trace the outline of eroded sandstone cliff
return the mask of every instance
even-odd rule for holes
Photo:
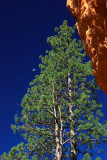
[[[107,0],[67,0],[67,7],[69,10],[71,14],[76,20],[76,24],[78,31],[78,33],[82,41],[83,41],[85,50],[91,59],[92,64],[93,68],[93,73],[95,74],[96,80],[97,83],[102,90],[107,94]]]

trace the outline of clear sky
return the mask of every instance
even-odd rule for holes
[[[54,28],[62,24],[63,20],[68,20],[70,26],[74,26],[72,25],[75,24],[75,21],[71,15],[66,7],[66,0],[12,0],[0,0],[0,155],[4,152],[8,152],[11,147],[16,145],[23,140],[19,134],[14,135],[14,134],[10,127],[13,122],[14,124],[14,115],[19,111],[20,113],[20,105],[21,101],[29,86],[29,82],[33,80],[36,74],[39,74],[39,70],[38,66],[40,62],[39,55],[45,55],[45,51],[48,49],[48,45],[46,42],[47,37],[51,36],[55,34]],[[104,105],[102,110],[104,114],[104,119],[107,120],[107,96],[100,89],[98,92],[100,101]],[[102,157],[102,160],[106,160],[106,156],[107,144],[102,146],[104,146],[105,152]],[[36,71],[32,72],[32,68],[36,68]]]

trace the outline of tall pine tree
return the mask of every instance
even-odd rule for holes
[[[94,152],[95,152],[94,147],[99,146],[102,141],[105,142],[107,134],[106,126],[107,127],[106,122],[102,122],[101,119],[104,116],[101,112],[101,108],[102,106],[98,100],[97,95],[97,87],[94,76],[92,72],[92,67],[90,61],[86,61],[86,55],[83,51],[83,45],[81,41],[73,38],[75,31],[76,27],[70,27],[67,25],[67,21],[64,21],[62,25],[58,29],[56,26],[55,30],[58,34],[54,36],[47,38],[47,42],[51,45],[51,51],[46,51],[47,55],[44,57],[40,56],[42,62],[40,65],[41,71],[40,75],[35,76],[35,79],[30,84],[31,87],[28,89],[27,93],[24,97],[21,104],[22,108],[21,116],[15,115],[15,120],[16,124],[11,126],[14,132],[20,132],[27,142],[25,145],[22,143],[17,146],[12,148],[9,154],[4,153],[1,157],[1,159],[12,160],[10,159],[26,160],[30,159],[37,160],[43,159],[44,160],[51,159],[62,160],[66,159],[77,160],[78,154],[83,154],[83,160],[90,160]]]

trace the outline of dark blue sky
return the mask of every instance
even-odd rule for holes
[[[35,74],[39,74],[38,66],[40,62],[39,59],[39,55],[45,55],[45,50],[49,49],[48,48],[48,44],[46,42],[47,37],[55,34],[54,31],[54,27],[61,25],[64,19],[68,20],[69,25],[73,26],[75,20],[71,16],[69,12],[66,7],[66,0],[37,0],[12,0],[14,1],[6,0],[1,0],[0,3],[0,75],[0,128],[1,126],[0,135],[0,153],[1,155],[4,151],[8,152],[11,147],[18,144],[22,139],[19,134],[14,135],[10,127],[11,124],[14,123],[14,116],[20,108],[21,101],[29,86],[29,82],[33,80],[35,76]],[[103,109],[102,110],[105,116],[104,117],[107,121],[107,96],[100,89],[99,94],[99,98],[103,105]],[[106,150],[102,157],[103,160],[106,160]],[[31,72],[33,68],[37,68],[35,72]],[[104,149],[107,150],[107,145],[104,145]]]

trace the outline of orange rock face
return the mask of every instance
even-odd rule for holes
[[[98,86],[103,90],[106,95],[107,93],[107,0],[67,0],[67,7],[69,10],[71,14],[76,20],[76,24],[78,31],[78,33],[82,41],[83,41],[85,50],[91,59],[92,64],[93,68],[93,72],[95,76]]]

